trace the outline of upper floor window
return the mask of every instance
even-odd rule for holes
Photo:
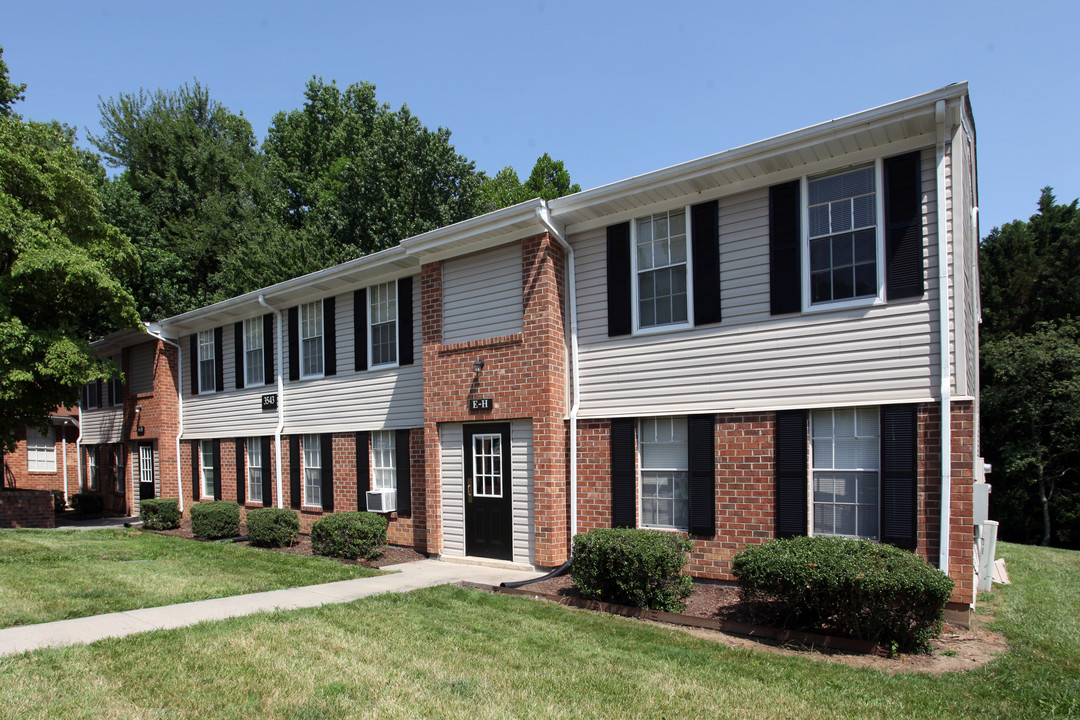
[[[687,421],[684,417],[643,418],[639,424],[640,478],[640,523],[642,527],[686,530],[689,526],[688,442]]]
[[[84,402],[86,410],[96,409],[100,407],[99,386],[97,382],[91,382],[85,386],[84,394],[85,402]]]
[[[301,377],[315,377],[323,375],[324,370],[323,357],[323,303],[318,301],[300,305],[300,339]]]
[[[371,366],[388,365],[397,363],[397,294],[396,281],[371,286],[369,309],[370,314]]]
[[[110,381],[111,405],[118,406],[123,404],[122,396],[123,380],[118,377]],[[121,359],[121,355],[115,355],[110,358],[117,368],[122,368]]]
[[[809,179],[807,185],[809,268],[810,304],[874,297],[878,295],[878,252],[876,172],[874,165],[838,174]]]
[[[245,387],[259,386],[265,384],[264,363],[264,339],[262,318],[250,318],[243,321],[244,359],[244,379]]]
[[[28,472],[56,472],[57,467],[56,458],[55,441],[52,436],[51,427],[48,435],[42,435],[36,428],[26,427],[26,436]]]
[[[215,334],[213,330],[207,330],[198,332],[198,358],[199,392],[216,392],[216,359]]]
[[[880,419],[878,407],[815,410],[811,412],[812,487],[814,534],[872,539],[879,538]]]
[[[373,479],[372,490],[396,490],[396,476],[395,431],[377,431],[372,434]]]
[[[688,323],[689,314],[688,301],[688,266],[686,210],[679,209],[640,219],[633,223],[634,271],[636,278],[636,303],[637,329]]]

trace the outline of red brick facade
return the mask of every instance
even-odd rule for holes
[[[55,524],[55,517],[52,492],[47,490],[11,489],[0,491],[0,528],[52,528]]]
[[[3,455],[3,473],[2,486],[9,488],[57,491],[64,492],[66,471],[67,489],[70,494],[78,493],[78,462],[77,447],[78,429],[74,423],[78,421],[78,416],[74,409],[63,409],[57,414],[71,416],[74,420],[66,425],[54,424],[50,426],[50,436],[54,443],[55,471],[29,471],[25,428],[19,430],[15,452]]]

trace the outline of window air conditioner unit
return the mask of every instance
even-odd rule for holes
[[[393,490],[381,490],[367,491],[366,497],[367,508],[369,512],[380,513],[387,513],[396,511],[396,492]]]

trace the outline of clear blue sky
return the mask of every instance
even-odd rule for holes
[[[364,80],[375,82],[379,98],[395,107],[405,102],[425,125],[451,128],[456,149],[490,174],[510,164],[524,177],[543,151],[564,161],[574,180],[588,189],[965,80],[969,83],[977,127],[982,235],[995,225],[1032,215],[1041,186],[1053,185],[1060,202],[1080,196],[1080,101],[1078,92],[1080,1],[913,0],[903,3],[855,2],[585,2],[279,2],[50,2],[13,2],[1,13],[0,40],[13,80],[30,86],[19,112],[36,120],[57,119],[79,128],[80,139],[98,130],[98,99],[140,89],[174,89],[196,77],[218,102],[246,116],[262,139],[275,112],[301,106],[305,82],[315,74],[343,85]]]

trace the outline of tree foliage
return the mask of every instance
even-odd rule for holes
[[[528,179],[522,184],[513,166],[505,166],[493,177],[485,177],[481,189],[481,205],[484,211],[491,211],[536,198],[549,200],[581,191],[580,185],[571,183],[570,174],[565,168],[563,161],[553,160],[547,152],[538,158]]]
[[[7,66],[3,59],[3,49],[0,45],[0,116],[9,117],[13,114],[12,106],[16,101],[20,101],[24,99],[24,92],[26,88],[26,84],[15,84],[11,83]]]
[[[89,346],[90,334],[104,322],[111,328],[135,326],[139,320],[132,297],[118,280],[137,268],[137,256],[128,238],[106,218],[100,195],[105,173],[89,154],[75,148],[73,132],[57,123],[26,122],[10,111],[0,117],[0,453],[13,450],[16,432],[25,425],[47,430],[49,416],[58,406],[75,404],[79,387],[95,379],[111,377],[118,372],[113,364],[99,359]],[[0,87],[11,87],[4,68],[0,68]]]
[[[983,320],[981,329],[982,433],[984,454],[993,466],[993,515],[1002,522],[1001,533],[1005,539],[1080,547],[1080,379],[1080,273],[1080,217],[1076,200],[1067,205],[1057,204],[1051,188],[1042,189],[1037,212],[1027,221],[1016,221],[992,230],[979,247]]]

